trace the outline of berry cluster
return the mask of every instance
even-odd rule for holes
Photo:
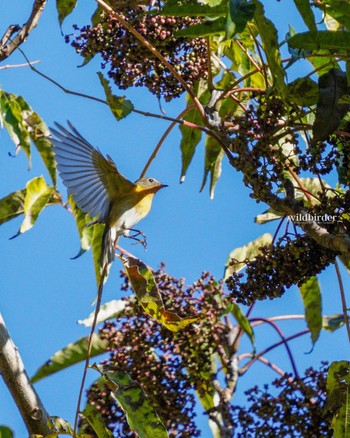
[[[162,268],[153,274],[163,297],[166,308],[182,316],[186,316],[201,313],[206,315],[198,323],[188,326],[185,331],[176,333],[171,332],[146,315],[135,299],[129,299],[125,314],[117,318],[115,322],[106,322],[100,333],[102,338],[108,340],[110,355],[109,361],[126,371],[132,378],[140,383],[149,397],[153,406],[167,429],[170,437],[190,438],[199,436],[200,432],[194,421],[195,389],[201,394],[207,393],[214,373],[212,359],[214,352],[221,354],[220,344],[227,339],[227,328],[220,320],[228,304],[228,299],[222,289],[222,284],[215,281],[207,272],[190,287],[186,288],[183,280],[173,278],[166,274]],[[94,384],[88,392],[88,400],[100,413],[106,425],[116,436],[136,437],[130,430],[123,412],[110,394],[110,390],[106,385]],[[131,292],[126,277],[123,290]],[[83,424],[84,431],[89,431],[88,424]]]
[[[138,87],[143,86],[147,88],[158,97],[163,96],[166,102],[182,94],[184,90],[178,81],[152,52],[148,49],[131,33],[122,26],[115,18],[102,12],[99,21],[94,27],[85,26],[80,29],[75,25],[75,29],[81,33],[75,36],[66,36],[66,41],[71,43],[78,53],[88,60],[99,53],[103,59],[102,68],[108,67],[108,75],[120,89],[124,89],[134,86]],[[202,38],[193,39],[175,36],[176,32],[199,22],[199,18],[181,17],[168,17],[158,15],[161,5],[158,1],[152,6],[128,1],[125,3],[112,1],[114,9],[160,52],[167,61],[172,65],[190,87],[201,78],[207,78],[207,49],[206,40]]]
[[[333,431],[331,427],[332,413],[330,409],[325,409],[326,397],[327,363],[322,363],[320,370],[310,368],[306,370],[304,377],[291,381],[291,377],[286,375],[272,383],[278,391],[278,395],[271,394],[267,385],[262,390],[255,386],[246,392],[248,402],[244,407],[233,406],[231,411],[236,427],[234,436],[238,438],[298,437],[310,438],[317,437],[333,437]]]
[[[261,248],[261,253],[254,259],[248,262],[245,273],[246,277],[245,282],[242,282],[243,273],[234,273],[227,281],[228,287],[231,291],[232,296],[237,302],[249,305],[253,303],[257,300],[272,299],[282,296],[286,288],[290,288],[293,285],[301,285],[309,278],[318,274],[334,261],[337,254],[334,252],[316,244],[314,240],[305,235],[297,236],[294,240],[282,238],[278,241],[276,245],[270,245]]]

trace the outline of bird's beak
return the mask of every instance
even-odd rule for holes
[[[168,185],[166,184],[162,184],[158,187],[161,188],[159,189],[168,187]]]

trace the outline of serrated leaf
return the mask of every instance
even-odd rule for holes
[[[104,89],[108,105],[112,113],[118,122],[119,121],[124,118],[128,115],[133,111],[134,107],[131,101],[127,99],[123,96],[120,97],[113,94],[109,85],[109,81],[103,77],[102,73],[98,72],[99,79]]]
[[[286,89],[285,78],[286,72],[282,65],[277,32],[276,28],[272,21],[265,16],[265,12],[263,4],[259,0],[255,0],[256,9],[254,17],[254,22],[258,30],[262,43],[262,44],[271,74],[276,88],[282,97],[286,95],[287,91]]]
[[[86,359],[88,343],[88,337],[84,337],[68,345],[54,354],[46,363],[37,370],[31,380],[34,383],[46,377],[80,362],[84,361]],[[107,351],[108,344],[107,341],[103,340],[94,332],[92,343],[92,348],[90,358],[101,354]]]
[[[113,300],[101,305],[98,315],[96,324],[114,318],[123,314],[126,307],[132,299],[132,297],[127,300]],[[87,327],[91,327],[94,319],[95,312],[92,312],[88,317],[82,320],[78,320],[78,323]]]
[[[245,260],[253,260],[260,252],[260,248],[271,244],[272,240],[271,234],[265,232],[265,234],[243,246],[235,249],[230,253],[227,261],[225,267],[225,273],[224,278],[225,280],[231,276],[234,272],[238,272],[245,268],[246,265]]]
[[[60,198],[53,186],[48,186],[42,176],[40,176],[29,181],[26,186],[23,207],[24,219],[19,230],[14,237],[16,237],[32,228],[42,210],[49,204],[60,203]],[[21,201],[18,197],[17,200]]]
[[[240,306],[236,303],[231,303],[233,304],[231,312],[241,329],[246,333],[250,340],[252,344],[253,348],[253,354],[255,354],[255,341],[254,332],[252,327],[248,319],[242,312]]]
[[[350,419],[349,415],[350,407],[350,362],[346,361],[337,361],[331,364],[328,370],[327,381],[327,398],[325,407],[326,411],[330,411],[333,415],[331,426],[333,430],[333,438],[344,438],[349,436],[350,432]]]
[[[342,314],[337,314],[332,316],[324,317],[322,319],[322,328],[326,330],[327,331],[332,332],[340,328],[344,325],[344,315]]]
[[[306,282],[299,287],[304,306],[305,312],[305,317],[307,325],[311,332],[311,337],[313,345],[315,344],[319,336],[322,326],[322,300],[320,286],[317,277],[310,277]]]
[[[96,434],[97,438],[112,438],[113,436],[112,432],[108,429],[107,429],[103,420],[100,412],[95,409],[91,404],[87,404],[85,409],[81,413],[81,414]]]
[[[62,24],[65,18],[73,11],[76,6],[77,2],[77,0],[56,0],[56,6],[58,14],[58,18],[60,26],[62,26]]]
[[[166,310],[160,293],[152,273],[150,269],[140,260],[130,256],[128,257],[121,257],[121,260],[124,266],[131,285],[141,306],[147,314],[165,327],[174,332],[177,332],[184,329],[187,325],[191,324],[199,319],[199,316],[192,316],[183,318],[172,312]]]
[[[105,378],[108,384],[112,388],[112,393],[125,413],[130,428],[136,433],[139,438],[166,438],[169,436],[157,413],[154,409],[147,395],[138,382],[131,379],[129,375],[122,370],[110,365],[98,365],[94,364],[92,367],[100,372]]]
[[[6,426],[1,425],[0,428],[0,438],[14,438],[14,435],[13,430]]]
[[[213,199],[214,197],[214,192],[216,184],[221,175],[222,165],[221,167],[222,160],[225,154],[216,139],[212,138],[214,137],[206,136],[205,153],[205,162],[204,175],[200,191],[204,189],[207,179],[207,178],[210,173],[210,198]]]

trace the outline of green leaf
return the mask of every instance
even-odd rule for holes
[[[310,32],[299,33],[295,35],[288,39],[288,43],[289,47],[302,49],[309,50],[318,50],[322,49],[337,50],[349,50],[350,46],[350,32],[344,31],[330,31],[326,31]]]
[[[248,22],[252,20],[254,16],[255,12],[256,6],[252,1],[248,0],[228,0],[228,12],[226,20],[226,39],[230,39],[236,34],[243,32]]]
[[[57,437],[62,434],[67,435],[74,436],[74,433],[72,425],[67,421],[57,416],[50,416],[50,422],[49,426],[51,431],[51,433],[45,437],[49,438],[57,436]],[[38,436],[38,438],[42,437]]]
[[[130,428],[136,433],[139,438],[166,438],[169,436],[157,413],[154,409],[147,395],[137,381],[132,380],[128,374],[120,369],[111,365],[95,365],[91,366],[102,374],[113,391],[114,396],[125,413]]]
[[[246,260],[253,260],[260,252],[260,248],[272,244],[272,237],[270,233],[265,233],[265,234],[243,246],[235,249],[230,253],[227,261],[225,267],[225,272],[224,279],[229,278],[234,272],[238,272],[245,268],[246,264]]]
[[[180,182],[184,182],[186,173],[194,155],[196,148],[200,141],[202,136],[202,130],[192,128],[187,126],[181,125],[180,130],[182,135],[181,142],[180,146],[182,154],[182,164],[181,177]],[[199,125],[203,124],[202,118],[197,109],[194,108],[188,111],[185,117],[186,121]]]
[[[350,5],[348,1],[340,0],[326,0],[324,10],[328,16],[330,16],[338,22],[350,30]]]
[[[0,225],[24,213],[24,204],[26,192],[26,189],[21,189],[23,190],[16,191],[1,199],[0,200]]]
[[[99,285],[101,277],[102,271],[100,262],[100,258],[102,247],[102,239],[105,225],[101,223],[97,223],[93,226],[92,245],[92,249],[94,266],[97,285]],[[108,271],[103,281],[106,282],[108,277]]]
[[[311,337],[313,345],[315,344],[319,336],[322,326],[322,302],[320,286],[317,277],[310,277],[305,283],[301,285],[299,289],[301,294],[304,306],[305,312],[305,317],[307,325],[311,332]]]
[[[108,429],[107,429],[103,420],[100,412],[97,411],[94,407],[89,404],[87,404],[85,409],[80,413],[89,424],[96,434],[97,438],[112,438],[113,436],[112,432]]]
[[[124,118],[128,115],[133,111],[134,107],[131,101],[127,99],[123,96],[119,97],[113,94],[109,85],[109,81],[103,77],[102,73],[98,72],[99,79],[104,89],[108,105],[112,113],[118,122],[119,121]]]
[[[243,314],[239,305],[235,303],[232,303],[233,305],[231,312],[234,317],[242,330],[246,333],[250,340],[252,344],[253,348],[253,354],[255,354],[255,339],[253,329],[247,317]]]
[[[309,1],[301,0],[294,0],[294,2],[304,22],[308,28],[311,32],[317,32],[317,28],[314,15],[310,4]]]
[[[106,320],[111,319],[124,314],[125,309],[127,305],[130,305],[130,301],[134,299],[131,297],[126,300],[113,300],[101,305],[98,315],[97,320],[97,324]],[[88,317],[82,320],[78,320],[78,323],[88,327],[92,326],[93,320],[94,320],[95,312],[92,312]]]
[[[60,203],[60,198],[53,186],[48,186],[42,176],[40,176],[29,181],[26,186],[23,208],[24,218],[19,230],[14,237],[16,237],[32,228],[42,210],[49,204]],[[21,202],[21,198],[16,198],[17,201]]]
[[[72,209],[78,230],[80,238],[81,246],[79,253],[72,259],[75,259],[82,255],[85,252],[90,249],[92,244],[94,228],[94,225],[89,225],[94,221],[89,215],[85,213],[79,208],[74,200],[74,196],[69,196],[69,203]]]
[[[61,26],[65,18],[73,11],[76,6],[77,2],[77,0],[56,0],[56,6],[58,14],[58,18],[60,26]]]
[[[31,167],[30,135],[24,125],[21,104],[21,102],[16,95],[7,93],[1,90],[0,91],[0,121],[2,122],[16,146],[16,154],[22,148],[27,155],[29,163],[29,167]]]
[[[299,78],[288,84],[288,96],[292,101],[298,105],[303,107],[307,107],[312,106],[317,104],[319,96],[319,89],[317,83],[307,76],[303,78]]]
[[[283,213],[280,213],[275,210],[271,208],[269,208],[269,209],[255,217],[254,221],[258,224],[264,224],[272,221],[281,219],[284,215]]]
[[[177,31],[175,34],[176,37],[188,37],[192,38],[223,34],[225,33],[226,29],[226,22],[225,18],[219,17],[220,18],[205,21],[201,23],[196,24]]]
[[[342,327],[344,324],[344,315],[342,314],[338,314],[327,317],[323,317],[322,320],[322,328],[326,330],[326,331],[333,332],[338,329]]]
[[[286,74],[281,62],[281,57],[279,49],[278,35],[275,27],[272,21],[265,17],[265,13],[263,4],[259,0],[255,0],[256,9],[254,19],[255,24],[258,30],[267,61],[276,89],[278,90],[282,97],[287,93],[285,81],[285,76]]]
[[[21,96],[10,94],[0,90],[0,118],[7,129],[11,138],[14,142],[18,151],[22,148],[27,155],[30,166],[31,158],[31,153],[30,140],[33,141],[48,171],[54,186],[57,180],[56,175],[56,164],[53,152],[49,138],[50,132],[46,125],[40,117]]]
[[[204,175],[202,185],[200,191],[204,189],[207,179],[207,178],[210,173],[210,198],[213,199],[214,197],[214,192],[216,184],[221,174],[222,165],[222,160],[225,154],[216,139],[212,138],[214,137],[206,136],[205,155],[205,162]]]
[[[186,17],[196,17],[200,16],[205,17],[216,18],[220,16],[227,16],[227,1],[221,1],[215,5],[208,2],[198,2],[195,0],[189,0],[185,2],[178,0],[167,0],[162,8],[161,15],[171,16]]]
[[[333,414],[331,426],[333,430],[333,438],[344,438],[350,436],[350,418],[349,414],[350,408],[350,362],[346,361],[336,361],[331,364],[328,371],[327,382],[327,399],[325,409]]]
[[[0,428],[0,438],[14,438],[14,435],[13,430],[6,426],[1,425]]]
[[[68,345],[54,354],[46,363],[37,370],[31,380],[34,383],[46,377],[80,362],[84,361],[86,359],[88,343],[88,337],[83,337],[77,341]],[[103,340],[95,333],[93,336],[91,353],[90,358],[101,354],[107,351],[107,341]]]

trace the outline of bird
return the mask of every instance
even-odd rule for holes
[[[100,264],[101,268],[112,263],[115,258],[115,247],[120,236],[132,237],[129,231],[137,231],[132,228],[148,214],[151,208],[154,195],[161,189],[168,186],[151,177],[142,177],[134,182],[130,181],[119,172],[116,165],[108,154],[105,158],[98,148],[91,145],[78,131],[71,122],[67,121],[68,129],[55,121],[55,128],[50,128],[51,135],[50,140],[52,144],[58,171],[65,186],[79,208],[93,218],[98,218],[93,223],[97,222],[105,224],[101,245]]]

